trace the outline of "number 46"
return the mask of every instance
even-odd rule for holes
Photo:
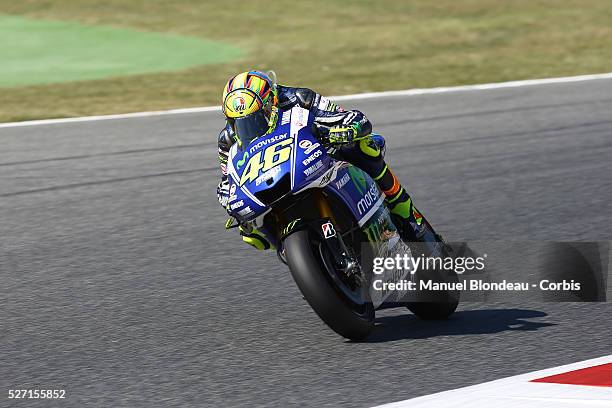
[[[264,172],[278,165],[283,163],[289,159],[291,152],[291,145],[293,142],[293,138],[288,138],[268,147],[263,152],[263,163],[261,159],[262,155],[262,151],[258,152],[250,158],[241,176],[240,183],[241,186],[247,182],[253,182],[258,176],[260,172]]]

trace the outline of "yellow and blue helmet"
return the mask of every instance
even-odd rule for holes
[[[275,127],[278,114],[278,99],[276,89],[275,76],[272,71],[268,74],[258,71],[247,71],[230,78],[223,91],[223,99],[222,110],[228,122],[233,128],[236,139],[240,144],[247,144],[251,141],[271,131]]]

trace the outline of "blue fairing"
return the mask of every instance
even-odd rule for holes
[[[382,195],[375,183],[368,175],[359,169],[346,163],[337,161],[330,156],[313,135],[311,131],[313,116],[305,109],[294,107],[293,109],[279,112],[278,124],[274,131],[253,141],[247,146],[241,147],[234,145],[230,151],[230,159],[228,163],[228,173],[230,177],[230,214],[242,221],[251,220],[267,212],[274,201],[289,193],[296,193],[309,188],[322,188],[341,199],[361,226],[382,206]]]

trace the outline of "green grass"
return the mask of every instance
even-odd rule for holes
[[[612,8],[609,0],[538,0],[503,2],[498,0],[378,1],[357,0],[338,2],[312,0],[307,2],[254,0],[237,4],[212,0],[206,2],[182,0],[104,0],[22,0],[18,2],[0,0],[0,13],[26,16],[30,18],[61,20],[202,38],[234,45],[247,51],[239,61],[195,67],[179,72],[155,73],[100,80],[4,89],[0,89],[0,121],[110,113],[218,104],[222,87],[230,75],[251,68],[276,70],[282,83],[307,86],[326,94],[337,94],[421,87],[441,86],[592,73],[612,71]]]
[[[20,17],[0,16],[0,36],[6,44],[0,50],[0,87],[10,87],[37,84],[44,84],[88,80],[164,71],[174,71],[196,66],[230,61],[240,56],[241,52],[238,48],[199,38],[139,31],[129,29],[100,26],[94,26],[71,22],[33,20]]]

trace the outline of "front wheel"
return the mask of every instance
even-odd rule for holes
[[[284,247],[288,265],[294,280],[308,303],[322,320],[334,331],[344,337],[356,341],[364,340],[373,331],[375,313],[372,304],[365,299],[357,302],[354,296],[348,296],[350,289],[346,287],[342,287],[343,283],[337,276],[340,272],[334,270],[326,260],[325,252],[326,248],[322,242],[310,239],[308,230],[300,230],[286,237],[284,241]]]

